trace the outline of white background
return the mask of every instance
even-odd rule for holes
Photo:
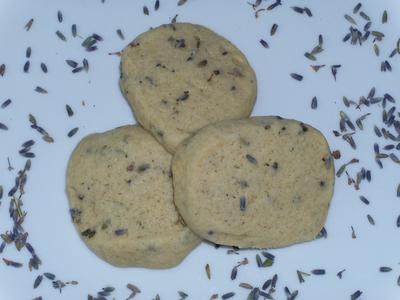
[[[94,294],[104,286],[115,286],[115,299],[126,299],[129,294],[126,284],[131,281],[143,291],[134,299],[152,299],[158,292],[162,299],[179,299],[177,291],[181,290],[190,295],[189,299],[209,299],[213,293],[237,292],[233,299],[245,299],[248,291],[238,287],[240,282],[247,282],[258,287],[275,273],[279,274],[275,299],[284,299],[283,286],[299,291],[298,299],[348,299],[357,290],[363,291],[362,300],[400,299],[400,287],[396,283],[400,270],[400,228],[396,228],[396,219],[400,211],[400,199],[396,197],[396,188],[400,180],[399,166],[384,160],[384,169],[380,171],[374,161],[373,144],[377,139],[373,133],[373,124],[381,125],[381,109],[379,105],[360,111],[344,108],[342,96],[356,100],[374,85],[379,96],[387,92],[400,101],[400,55],[391,59],[392,73],[380,73],[380,62],[388,57],[400,35],[400,6],[398,1],[365,1],[362,8],[373,20],[373,28],[387,34],[380,46],[381,57],[374,56],[371,38],[361,47],[341,42],[350,24],[342,17],[346,13],[351,14],[356,1],[284,1],[284,5],[270,12],[263,11],[257,20],[252,9],[245,1],[189,0],[184,6],[176,7],[176,1],[161,0],[160,11],[153,12],[154,1],[106,0],[105,5],[99,1],[30,1],[0,0],[0,62],[7,65],[6,75],[0,78],[0,103],[10,97],[13,104],[0,112],[0,122],[7,124],[9,131],[0,131],[0,182],[7,192],[12,187],[16,171],[8,172],[6,158],[10,157],[15,169],[23,168],[24,160],[16,153],[22,143],[31,138],[36,140],[35,153],[24,199],[27,215],[25,225],[30,241],[43,262],[39,271],[29,272],[27,265],[29,256],[25,248],[18,254],[13,245],[8,246],[0,257],[23,262],[21,270],[8,267],[0,260],[0,299],[25,300],[41,295],[46,299],[86,299],[88,293]],[[227,255],[224,247],[216,251],[213,246],[203,244],[190,254],[180,266],[169,270],[121,269],[110,266],[91,253],[81,241],[70,220],[66,195],[64,191],[66,165],[71,152],[80,139],[90,133],[105,131],[118,126],[136,122],[118,88],[119,58],[106,53],[120,50],[137,35],[153,26],[168,23],[175,14],[179,14],[178,20],[204,24],[230,40],[245,53],[256,72],[258,80],[258,96],[253,115],[275,115],[302,120],[316,127],[326,135],[332,150],[341,149],[342,159],[336,162],[336,168],[354,157],[360,158],[360,164],[349,168],[353,176],[363,166],[372,170],[372,184],[364,183],[359,193],[347,185],[345,175],[338,179],[326,226],[329,238],[271,251],[277,258],[271,268],[258,269],[254,257],[259,251],[241,251],[239,255]],[[342,139],[333,137],[332,129],[338,129],[339,112],[343,108],[353,120],[365,112],[373,113],[364,123],[365,131],[356,133],[357,151],[352,150]],[[65,288],[61,294],[45,279],[36,291],[32,286],[37,275],[45,271],[54,273],[62,280],[78,280],[80,285]],[[73,23],[78,24],[78,32],[85,37],[95,32],[105,37],[97,52],[88,53],[80,45],[82,38],[72,38],[70,28]],[[319,33],[324,35],[324,52],[318,56],[318,62],[328,66],[316,73],[311,70],[309,61],[302,55],[316,46]],[[47,144],[29,127],[28,113],[34,114],[39,122],[55,139],[55,144]],[[73,74],[65,59],[80,61],[85,57],[90,61],[90,72]],[[8,198],[4,196],[0,210],[0,233],[12,226],[8,216]],[[328,273],[324,276],[309,276],[302,285],[297,281],[296,270],[308,271],[323,267]],[[236,281],[229,280],[232,266],[245,257],[249,258],[250,264],[240,267]],[[293,12],[291,5],[308,6],[315,15],[311,18]],[[27,45],[32,47],[30,74],[22,73]],[[328,67],[333,64],[342,64],[335,83]],[[382,26],[381,17],[384,8],[389,11],[389,22]],[[292,72],[303,74],[305,79],[301,83],[290,78]],[[76,114],[68,119],[64,104],[70,104]],[[66,137],[69,130],[77,126],[81,129],[72,139]],[[280,24],[276,35],[270,38],[269,31],[273,23]],[[44,96],[33,91],[38,84],[50,92]],[[318,110],[310,110],[312,96],[318,96]],[[26,32],[23,27],[31,17],[35,20],[30,32]],[[54,33],[58,29],[67,36],[67,42],[60,41]],[[208,281],[204,268],[208,262],[211,267],[212,278]],[[379,273],[379,266],[390,266],[394,270],[389,273]],[[44,75],[39,68],[42,61],[48,65],[49,73]],[[57,23],[57,9],[63,11],[64,23]],[[123,42],[115,33],[119,27],[127,38]],[[263,48],[259,43],[260,37],[268,41],[270,49]],[[372,202],[368,207],[358,198],[362,194]],[[376,226],[370,226],[366,214],[374,216]],[[142,13],[143,4],[150,8],[150,17]],[[339,280],[335,273],[345,268],[343,279]],[[358,239],[352,239],[350,225],[354,227]],[[359,16],[355,17],[362,27],[365,23]],[[271,4],[269,0],[260,7]],[[381,147],[387,143],[381,139]],[[83,99],[87,106],[80,105]]]

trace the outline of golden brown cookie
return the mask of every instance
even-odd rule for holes
[[[153,134],[156,139],[170,152],[174,152],[179,143],[198,129],[210,123],[226,119],[244,118],[249,116],[255,103],[257,89],[255,74],[242,52],[226,39],[205,27],[188,23],[178,23],[161,26],[150,30],[140,35],[122,51],[120,88],[130,104],[139,123]]]
[[[139,126],[125,126],[103,133],[89,135],[80,142],[72,154],[69,163],[67,175],[67,191],[72,219],[81,237],[88,247],[100,257],[116,266],[129,267],[167,268],[177,265],[200,241],[181,221],[173,202],[173,189],[170,168],[171,156],[149,133]]]
[[[333,191],[334,181],[334,170],[330,157],[330,149],[323,135],[313,127],[294,120],[289,120],[278,117],[254,117],[249,119],[225,121],[219,122],[205,127],[178,147],[173,160],[174,198],[177,207],[187,225],[198,235],[215,243],[240,247],[272,248],[279,247],[314,239],[324,225]]]

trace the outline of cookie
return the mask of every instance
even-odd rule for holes
[[[323,135],[313,127],[294,120],[289,120],[278,117],[254,117],[249,119],[224,121],[207,126],[179,146],[173,159],[174,200],[177,207],[187,225],[197,234],[203,238],[218,244],[236,246],[242,248],[275,248],[314,239],[321,230],[324,224],[333,192],[334,178],[334,170],[328,144]]]
[[[154,136],[169,152],[173,153],[180,142],[189,136],[198,129],[210,123],[222,120],[244,118],[249,116],[255,103],[257,89],[255,74],[243,53],[225,38],[202,26],[186,23],[176,23],[157,27],[140,35],[121,52],[121,72],[120,85],[122,92],[132,108],[136,118],[143,127],[151,132]]]
[[[173,190],[170,166],[171,156],[149,133],[139,126],[125,126],[103,133],[89,135],[80,142],[73,152],[68,165],[66,190],[68,195],[72,220],[82,239],[90,249],[100,257],[113,265],[121,267],[130,267],[165,268],[175,266],[194,248],[199,244],[199,240],[182,222],[173,202]]]

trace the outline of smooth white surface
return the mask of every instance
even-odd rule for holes
[[[394,71],[385,73],[379,71],[381,61],[387,58],[400,35],[400,4],[396,1],[364,1],[362,9],[374,20],[373,28],[384,32],[386,36],[380,45],[381,57],[375,57],[371,40],[361,47],[342,43],[341,39],[348,31],[349,24],[342,15],[351,13],[356,1],[283,1],[284,5],[270,12],[262,12],[256,20],[252,8],[244,1],[189,0],[184,6],[176,7],[176,1],[161,0],[159,12],[153,10],[154,1],[106,0],[105,5],[99,1],[28,1],[0,0],[0,62],[7,65],[6,75],[0,81],[0,103],[10,97],[14,102],[6,109],[0,109],[0,121],[8,125],[10,131],[0,131],[0,182],[7,192],[12,187],[15,172],[8,172],[6,158],[10,156],[13,166],[18,170],[25,162],[17,153],[21,143],[32,137],[38,142],[33,149],[37,156],[33,161],[24,199],[27,216],[25,223],[29,238],[43,262],[39,271],[27,271],[28,254],[25,249],[17,253],[14,246],[7,247],[1,257],[23,262],[23,269],[8,268],[0,260],[0,299],[31,299],[40,295],[45,299],[86,299],[88,293],[94,294],[105,286],[116,286],[115,299],[126,299],[129,294],[126,284],[131,281],[143,291],[134,299],[152,299],[158,292],[162,299],[179,299],[177,291],[181,290],[190,295],[188,299],[209,299],[213,293],[237,292],[233,299],[245,299],[249,291],[238,287],[239,282],[247,282],[258,287],[275,273],[279,274],[275,299],[285,299],[283,288],[299,289],[298,299],[350,299],[350,295],[357,290],[363,290],[362,300],[388,300],[400,298],[400,287],[395,284],[400,271],[400,232],[395,220],[400,212],[400,199],[395,197],[395,190],[400,180],[399,166],[384,160],[384,170],[379,170],[375,164],[372,145],[377,139],[373,133],[373,124],[381,124],[381,109],[377,106],[359,111],[352,108],[345,110],[353,120],[369,110],[372,114],[364,123],[365,130],[355,136],[358,148],[355,152],[342,140],[333,136],[332,129],[338,129],[339,111],[345,108],[341,100],[344,95],[356,100],[374,85],[379,96],[387,92],[400,101],[399,75],[400,55],[390,60]],[[118,88],[119,57],[106,54],[121,49],[137,35],[152,26],[168,23],[176,13],[179,21],[186,21],[205,25],[229,39],[245,53],[256,72],[258,80],[258,97],[253,115],[276,115],[299,119],[316,127],[326,135],[332,150],[341,149],[342,159],[336,162],[336,168],[356,156],[362,162],[349,168],[353,176],[363,166],[372,170],[372,184],[363,183],[360,193],[347,186],[345,175],[338,179],[326,226],[329,238],[271,251],[277,258],[272,268],[256,268],[255,256],[259,251],[241,251],[239,255],[227,255],[225,247],[218,250],[207,244],[200,245],[179,267],[167,270],[123,269],[115,268],[100,260],[85,247],[71,223],[64,189],[66,165],[71,152],[80,139],[90,133],[103,131],[135,121]],[[54,272],[62,280],[78,280],[80,285],[65,288],[61,294],[45,279],[36,291],[31,287],[39,272]],[[70,28],[73,23],[77,23],[79,34],[85,37],[94,32],[104,37],[97,52],[87,53],[80,45],[82,38],[72,38]],[[328,65],[315,74],[309,67],[310,63],[302,54],[316,46],[319,32],[324,35],[325,51],[318,56],[318,63]],[[28,113],[34,114],[39,122],[56,140],[54,144],[47,144],[29,127]],[[64,59],[81,60],[86,57],[90,62],[90,72],[73,74]],[[8,230],[11,224],[8,215],[8,200],[5,196],[0,207],[0,232]],[[326,268],[327,275],[307,277],[305,283],[299,284],[295,270],[309,271],[316,268]],[[245,257],[249,258],[250,264],[240,267],[236,281],[229,280],[232,266]],[[26,46],[32,46],[31,69],[29,74],[22,73]],[[308,6],[314,14],[313,18],[297,14],[290,9],[291,5]],[[330,64],[342,64],[335,83],[329,69]],[[384,9],[389,10],[389,22],[383,26],[380,21]],[[32,91],[38,84],[50,92],[45,96]],[[292,72],[303,74],[305,79],[301,83],[290,78]],[[76,114],[68,119],[64,108],[68,102]],[[270,38],[269,31],[273,23],[280,24],[276,35]],[[318,110],[310,110],[312,96],[318,96]],[[70,139],[65,136],[75,126],[80,127],[77,135]],[[30,31],[26,32],[23,27],[30,18],[36,19]],[[58,29],[67,36],[67,42],[60,41],[54,33]],[[204,268],[208,262],[211,267],[212,278],[208,281]],[[379,273],[379,266],[390,266],[394,270],[389,273]],[[370,206],[363,205],[358,196],[364,194],[371,202]],[[44,75],[39,68],[42,61],[48,65],[49,73]],[[268,41],[271,49],[264,49],[259,43],[260,37]],[[369,212],[374,218],[377,226],[371,226],[365,217]],[[64,23],[57,23],[57,9],[63,11]],[[115,31],[122,28],[126,41],[120,40]],[[150,8],[150,17],[142,13],[143,4]],[[343,279],[338,279],[335,273],[345,268]],[[357,239],[351,239],[351,224],[356,231]],[[83,99],[87,106],[80,105]]]

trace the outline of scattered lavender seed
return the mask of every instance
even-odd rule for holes
[[[221,297],[223,300],[231,298],[236,295],[235,294],[234,292],[230,292],[228,293],[227,293],[221,296]]]
[[[235,280],[237,276],[238,268],[237,266],[236,266],[232,268],[230,276],[231,280]]]
[[[25,62],[23,69],[24,72],[27,73],[29,72],[30,62],[29,60]]]
[[[359,3],[354,7],[353,12],[353,14],[357,14],[360,9],[362,6],[362,5],[363,4]]]
[[[77,73],[82,71],[83,69],[83,67],[76,67],[78,68],[74,68],[71,72],[73,73]]]
[[[318,103],[317,97],[314,96],[311,102],[311,108],[313,109],[317,109]]]
[[[341,280],[343,275],[342,274],[347,270],[345,269],[342,270],[337,273],[337,275]]]
[[[29,140],[25,142],[20,146],[23,148],[25,148],[33,146],[35,143],[35,141],[33,140]]]
[[[344,17],[348,22],[354,25],[357,25],[356,21],[350,16],[347,14],[345,14]]]
[[[318,54],[324,51],[324,49],[320,46],[322,45],[318,45],[316,46],[312,49],[311,54],[314,55]]]
[[[68,132],[67,136],[70,138],[74,136],[77,132],[79,129],[80,128],[76,127],[72,129]]]
[[[294,79],[298,81],[302,81],[303,80],[303,76],[296,73],[291,73],[290,76]]]
[[[94,45],[97,41],[92,37],[94,36],[88,36],[88,37],[84,39],[84,40],[81,44],[81,46],[87,48]]]
[[[82,62],[84,70],[87,72],[89,71],[89,63],[87,59],[85,57]]]
[[[304,7],[304,11],[307,15],[308,17],[312,17],[313,15],[311,11],[308,7]]]
[[[57,18],[59,23],[62,23],[63,21],[63,16],[61,11],[58,11],[57,14]]]
[[[27,152],[23,153],[19,153],[24,157],[29,158],[34,158],[35,156],[35,154],[31,152]]]
[[[383,149],[386,150],[391,150],[395,148],[396,147],[392,144],[391,144],[384,146]]]
[[[362,11],[359,13],[362,18],[367,21],[371,21],[370,17],[364,12]]]
[[[262,290],[266,290],[271,286],[272,282],[272,281],[271,279],[267,279],[269,280],[265,281],[262,287]]]
[[[172,18],[171,23],[171,24],[175,24],[177,20],[178,14],[177,14]]]
[[[66,110],[69,117],[73,116],[74,114],[74,113],[71,107],[67,104],[66,106]]]
[[[43,73],[47,73],[48,71],[48,69],[45,63],[42,62],[40,66],[41,66],[41,69]]]
[[[259,254],[256,254],[256,262],[258,267],[261,268],[263,264],[262,260]]]
[[[274,36],[278,28],[278,24],[274,23],[271,28],[270,33],[271,36]]]
[[[262,251],[261,254],[265,257],[271,260],[275,260],[275,255],[272,254],[268,252],[264,251]]]
[[[291,7],[293,11],[298,12],[296,13],[303,14],[304,13],[304,9],[300,7],[294,6],[292,7]]]
[[[392,270],[392,268],[384,266],[382,267],[380,267],[379,270],[381,272],[391,272]]]
[[[57,277],[53,274],[48,272],[46,272],[42,274],[46,277],[46,278],[50,280],[53,280]]]
[[[2,104],[1,107],[3,109],[10,105],[12,102],[12,100],[10,99],[5,100]]]
[[[78,63],[75,61],[68,59],[67,58],[66,62],[70,67],[75,68],[78,66]]]
[[[261,9],[259,9],[255,11],[255,18],[259,18],[258,17],[260,13],[260,12],[268,10],[263,8]]]
[[[310,60],[315,61],[316,61],[316,57],[312,54],[308,52],[305,52],[304,56]]]
[[[33,288],[35,289],[39,286],[43,279],[43,276],[42,275],[38,275],[34,282]]]
[[[338,68],[341,68],[341,65],[332,65],[331,68],[331,72],[333,76],[335,81],[336,81],[337,72]]]
[[[32,51],[30,46],[28,46],[26,50],[26,58],[30,58],[31,57],[31,53]]]
[[[177,6],[179,6],[183,5],[188,1],[186,0],[179,0],[177,4]]]
[[[3,258],[4,263],[8,266],[13,266],[11,267],[19,268],[23,266],[23,264],[22,263],[14,262],[14,261]]]
[[[57,30],[56,33],[57,37],[61,40],[65,42],[66,42],[66,38],[65,36],[61,31]]]
[[[273,288],[275,288],[277,283],[278,277],[278,275],[276,274],[274,274],[272,279],[271,286]]]
[[[239,287],[246,289],[253,289],[253,286],[247,283],[241,283],[240,282]]]
[[[361,195],[360,197],[359,195],[360,200],[367,205],[371,204],[370,203],[369,200],[365,197]]]
[[[386,69],[391,72],[392,70],[391,64],[386,60],[384,61],[385,67]]]
[[[357,238],[356,233],[352,225],[351,227],[351,237],[352,239],[356,239]]]
[[[148,15],[147,16],[149,15],[149,11],[147,6],[143,6],[143,11],[144,15]]]
[[[128,289],[135,293],[141,293],[141,290],[136,286],[130,283],[128,283],[127,286]]]
[[[7,126],[4,124],[0,122],[0,130],[6,130],[4,131],[8,130],[8,126]]]
[[[393,153],[391,153],[390,152],[389,157],[392,161],[396,163],[400,163],[400,159]]]
[[[272,10],[276,8],[277,6],[282,5],[281,0],[277,0],[266,8],[268,9],[266,10]]]
[[[104,40],[103,37],[98,34],[94,33],[93,32],[92,37],[95,41],[103,41]]]
[[[387,23],[388,19],[388,14],[387,10],[384,10],[383,14],[382,15],[382,24],[383,24]]]
[[[368,221],[371,225],[375,225],[375,222],[371,215],[367,214],[367,217]]]
[[[159,8],[160,6],[160,1],[158,0],[156,0],[154,5],[154,9],[156,12]]]
[[[27,31],[29,31],[31,28],[33,24],[34,20],[33,18],[29,20],[24,27],[26,30]]]
[[[48,93],[47,90],[46,90],[43,88],[39,86],[38,85],[35,89],[36,92],[43,94],[47,94]]]
[[[380,68],[381,72],[386,72],[386,66],[384,62],[381,62],[381,67]]]
[[[396,47],[395,50],[394,48],[389,56],[389,58],[391,58],[398,54],[398,50]]]
[[[316,238],[327,238],[328,234],[324,226],[318,234]]]
[[[207,277],[210,281],[211,278],[211,276],[210,265],[208,264],[206,264],[205,269]]]
[[[71,27],[71,33],[74,38],[77,36],[77,25],[75,24],[74,23]]]
[[[374,126],[374,131],[377,136],[380,137],[382,136],[382,134],[378,127],[375,125]]]
[[[86,47],[86,51],[91,52],[96,51],[98,49],[97,46],[92,46],[87,48]]]
[[[259,41],[261,45],[265,48],[269,48],[269,44],[265,41],[266,40],[260,39],[260,41]]]
[[[355,300],[359,298],[361,296],[362,292],[359,290],[358,290],[352,294],[350,298],[352,299],[350,300]]]
[[[317,275],[325,275],[326,273],[327,272],[323,269],[315,269],[311,271],[312,274]]]
[[[311,65],[311,68],[316,72],[318,72],[321,68],[325,67],[325,65]]]
[[[376,43],[372,46],[374,47],[374,51],[377,57],[378,55],[379,57],[380,52],[379,47]]]
[[[1,64],[0,67],[0,76],[2,76],[3,77],[5,73],[6,67],[6,65],[5,64]]]
[[[117,31],[116,31],[118,36],[123,40],[125,39],[125,38],[121,30],[122,29],[117,29]]]

